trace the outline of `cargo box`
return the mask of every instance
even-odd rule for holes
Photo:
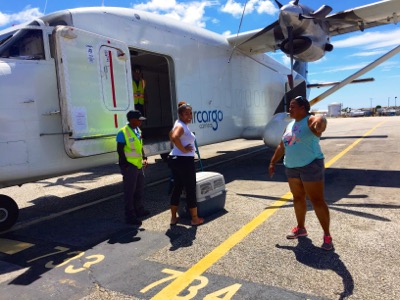
[[[198,215],[201,217],[205,217],[215,213],[223,209],[225,205],[226,196],[225,181],[223,175],[219,173],[213,172],[196,172],[196,195],[197,199]],[[186,201],[185,196],[183,195],[179,206],[178,213],[180,217],[185,217],[190,218],[190,216]]]

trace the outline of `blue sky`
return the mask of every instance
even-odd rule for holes
[[[12,25],[22,23],[39,16],[60,10],[70,8],[105,5],[109,6],[130,7],[168,16],[222,34],[236,34],[238,30],[245,0],[200,0],[196,1],[188,0],[152,0],[148,1],[138,0],[71,0],[67,1],[53,0],[20,0],[16,1],[3,1],[0,5],[0,30]],[[309,83],[321,82],[340,81],[400,44],[400,24],[390,24],[365,31],[333,37],[334,50],[317,62],[309,63]],[[376,81],[367,83],[348,85],[314,106],[317,109],[326,109],[330,103],[337,102],[343,103],[343,107],[359,108],[380,105],[385,106],[389,105],[393,106],[397,97],[397,105],[400,106],[400,53],[362,77],[373,77]],[[240,32],[262,28],[275,21],[279,13],[274,1],[264,0],[248,0]],[[358,0],[348,1],[326,0],[300,0],[303,4],[315,9],[325,4],[333,8],[332,13],[376,2],[375,0]],[[279,51],[271,54],[275,59],[289,66],[289,59]],[[327,89],[320,88],[311,90],[310,100],[314,98]],[[281,0],[282,5],[288,2]]]

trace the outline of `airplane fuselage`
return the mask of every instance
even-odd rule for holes
[[[176,103],[185,100],[193,106],[194,115],[190,129],[195,132],[199,146],[237,138],[261,138],[265,126],[272,117],[285,95],[288,69],[265,54],[249,56],[236,51],[230,61],[232,49],[225,37],[199,28],[189,26],[148,13],[123,8],[81,8],[43,17],[34,25],[17,28],[24,30],[34,30],[42,32],[43,44],[43,56],[0,55],[0,129],[0,187],[20,184],[76,171],[85,168],[117,162],[115,136],[119,128],[125,124],[127,111],[134,109],[130,65],[139,62],[144,66],[146,87],[149,91],[148,122],[143,129],[147,155],[169,152],[168,132],[176,118]],[[114,87],[112,99],[108,99],[110,79]],[[77,37],[68,36],[65,32],[72,28]],[[0,32],[1,38],[17,27]],[[121,69],[110,73],[110,67]],[[108,60],[113,57],[114,65]],[[0,48],[7,46],[7,40]],[[111,56],[104,58],[105,53]]]

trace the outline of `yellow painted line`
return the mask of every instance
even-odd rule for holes
[[[13,240],[8,239],[0,238],[0,252],[11,255],[22,251],[33,246],[34,246],[34,244]]]
[[[334,157],[327,163],[325,165],[326,168],[328,168],[334,163],[347,153],[349,151],[353,148],[364,138],[369,135],[374,131],[380,126],[387,121],[383,121],[379,123],[374,127],[365,133],[362,137],[358,139],[349,146],[344,150]]]
[[[160,300],[173,299],[193,281],[197,277],[201,275],[217,261],[221,258],[232,248],[241,241],[249,234],[253,231],[274,213],[275,211],[292,198],[292,194],[288,192],[280,199],[276,201],[251,221],[245,225],[207,255],[162,290],[151,299],[154,300]]]
[[[202,274],[221,258],[230,250],[270,217],[284,204],[288,201],[292,199],[292,194],[288,192],[278,200],[274,202],[271,206],[267,208],[256,217],[232,235],[189,269],[154,296],[151,300],[159,300],[174,299],[182,291],[189,286],[189,285],[194,279]],[[374,127],[329,161],[326,165],[328,167],[330,166],[348,152],[364,138],[370,134],[384,122],[384,121]]]

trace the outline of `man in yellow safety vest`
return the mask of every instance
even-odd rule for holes
[[[143,116],[144,114],[145,116],[145,106],[144,108],[145,102],[145,81],[143,78],[141,67],[137,65],[136,64],[133,68],[133,79],[132,83],[134,96],[134,101],[135,109],[139,110]]]
[[[144,174],[143,170],[147,165],[147,158],[144,154],[142,137],[140,127],[142,121],[146,120],[138,110],[127,112],[128,124],[119,130],[116,138],[117,144],[117,150],[119,158],[119,164],[123,178],[123,184],[125,207],[125,213],[126,223],[139,226],[142,224],[140,218],[148,215],[151,213],[144,209],[143,203],[144,187]]]

